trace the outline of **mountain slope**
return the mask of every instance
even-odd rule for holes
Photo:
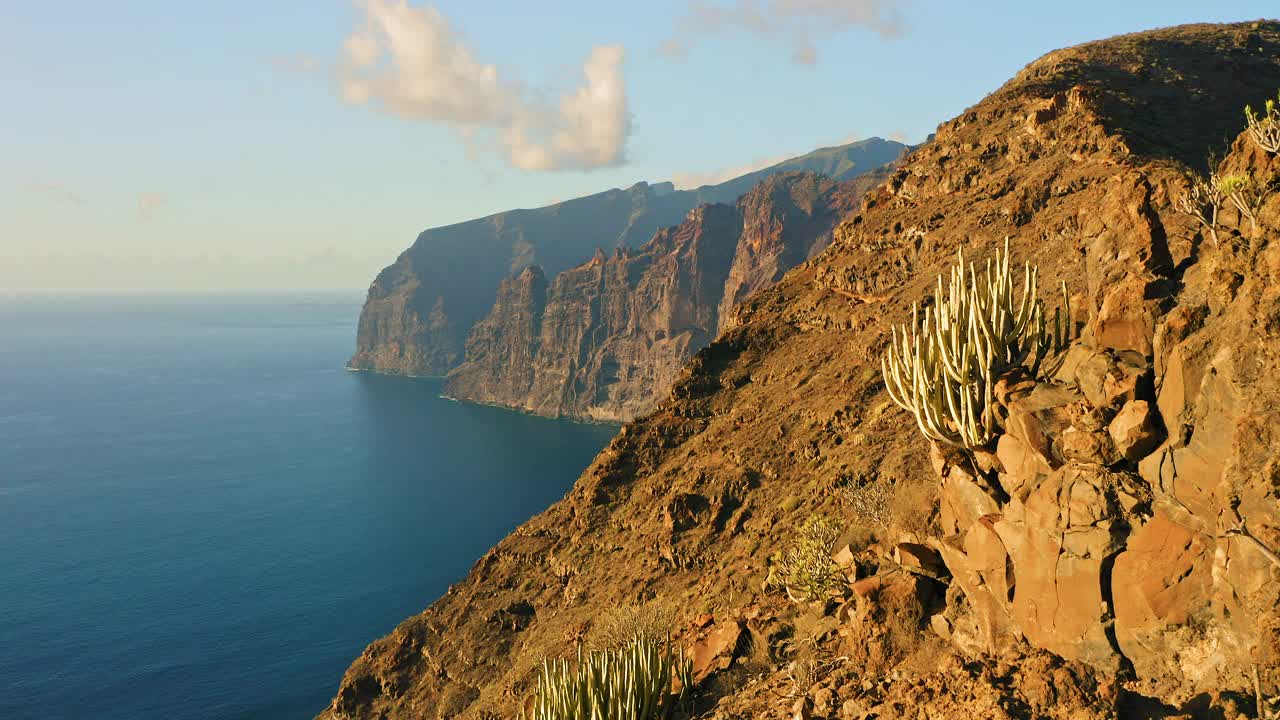
[[[1257,230],[1227,209],[1216,246],[1171,205],[1206,152],[1240,132],[1244,103],[1260,104],[1280,87],[1280,23],[1186,26],[1124,36],[1051,53],[936,132],[840,230],[832,246],[739,306],[736,323],[693,359],[657,411],[626,426],[561,501],[510,534],[431,607],[373,644],[351,665],[325,718],[515,717],[544,655],[567,655],[610,607],[648,600],[677,609],[679,636],[715,656],[697,697],[711,717],[970,718],[1257,717],[1250,669],[1257,667],[1262,693],[1280,697],[1280,571],[1269,558],[1280,538],[1280,194],[1260,210]],[[877,366],[893,324],[903,322],[963,246],[973,261],[986,260],[1007,236],[1016,261],[1038,262],[1044,288],[1065,280],[1085,329],[1056,378],[1029,384],[1010,377],[999,399],[1005,419],[997,452],[981,454],[973,470],[929,446],[885,394]],[[837,518],[848,527],[856,583],[827,605],[796,606],[763,585],[772,551],[787,546],[811,512]],[[1239,138],[1224,169],[1266,181],[1280,171],[1280,162]]]
[[[356,351],[348,365],[355,369],[411,375],[444,375],[462,359],[465,338],[473,326],[491,307],[501,280],[535,262],[552,276],[589,258],[596,247],[638,247],[661,228],[676,224],[693,208],[704,203],[731,202],[766,177],[777,172],[815,168],[826,170],[837,180],[851,178],[895,160],[907,149],[900,143],[874,138],[835,148],[828,148],[723,183],[690,190],[677,190],[669,183],[639,183],[626,190],[617,189],[536,209],[513,210],[470,221],[424,231],[396,262],[382,271],[372,283],[359,320]]]
[[[865,191],[882,181],[887,170],[839,183],[811,173],[781,173],[766,179],[731,205],[713,204],[696,207],[679,226],[662,230],[638,250],[620,249],[563,272],[548,283],[540,268],[502,283],[492,312],[475,326],[467,341],[465,361],[449,374],[444,392],[459,399],[502,405],[549,416],[610,421],[629,420],[652,409],[669,390],[680,368],[723,329],[738,301],[778,280],[786,270],[814,255],[830,242],[832,229],[852,210]],[[537,318],[530,329],[526,319]]]

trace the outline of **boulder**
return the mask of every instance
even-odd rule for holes
[[[1133,352],[1097,351],[1088,351],[1087,355],[1074,368],[1073,379],[1087,400],[1096,408],[1106,408],[1117,407],[1128,401],[1134,400],[1150,391],[1150,370],[1144,358]]]
[[[1211,539],[1174,520],[1162,509],[1130,536],[1125,550],[1116,557],[1111,576],[1117,642],[1140,678],[1184,677],[1178,654],[1196,640],[1187,633],[1174,632],[1197,618],[1206,618],[1210,607],[1213,565]]]
[[[718,621],[709,628],[700,633],[687,649],[687,655],[692,660],[695,683],[700,683],[707,677],[715,672],[728,669],[734,660],[743,628],[741,620]]]
[[[1130,400],[1121,409],[1108,426],[1108,432],[1117,450],[1125,459],[1136,462],[1148,455],[1160,444],[1164,437],[1159,421],[1148,402],[1144,400]]]
[[[1093,340],[1097,347],[1121,350],[1131,350],[1148,357],[1152,354],[1156,317],[1154,303],[1148,299],[1148,290],[1151,284],[1147,279],[1130,274],[1123,280],[1106,291],[1099,311],[1093,323]]]
[[[1014,593],[1015,584],[1013,568],[1008,554],[994,526],[999,520],[998,514],[985,517],[970,526],[964,534],[935,545],[952,577],[952,592],[957,587],[962,591],[968,610],[946,628],[948,638],[961,650],[971,654],[998,654],[1013,644],[1014,638],[1010,603]],[[942,623],[935,623],[935,630]]]
[[[1117,482],[1111,473],[1101,467],[1069,464],[1052,473],[1022,501],[1015,498],[1006,506],[1004,515],[991,525],[1009,556],[1015,584],[1009,611],[1013,621],[1030,643],[1071,660],[1076,660],[1109,671],[1117,668],[1119,659],[1106,634],[1111,612],[1104,601],[1105,569],[1119,548],[1123,525],[1121,512],[1112,499]]]
[[[1062,461],[1054,454],[1052,439],[1072,424],[1070,406],[1080,401],[1084,397],[1074,387],[1060,384],[1040,383],[1030,393],[1011,401],[1008,408],[1009,414],[1005,424],[1007,434],[1014,436],[1051,467],[1057,467]]]

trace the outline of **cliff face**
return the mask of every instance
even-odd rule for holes
[[[351,666],[324,718],[511,717],[533,689],[543,656],[568,656],[611,606],[644,601],[675,608],[677,638],[709,660],[697,689],[698,711],[717,717],[917,718],[1254,718],[1280,690],[1280,193],[1261,204],[1256,224],[1224,205],[1215,242],[1173,204],[1209,150],[1242,130],[1244,104],[1258,106],[1280,88],[1280,23],[1185,26],[1126,36],[1050,53],[937,132],[839,230],[832,246],[740,304],[731,327],[693,358],[657,410],[625,427],[563,499],[500,542],[437,602],[368,648]],[[1014,260],[1038,263],[1043,289],[1065,280],[1084,330],[1052,377],[1004,376],[996,389],[999,436],[970,461],[930,445],[887,397],[877,368],[893,327],[907,319],[961,249],[979,264],[1008,237]],[[772,552],[790,545],[801,523],[815,513],[847,526],[848,553],[837,553],[851,583],[826,604],[796,605],[764,584]],[[1280,172],[1280,161],[1240,135],[1221,169],[1267,186]]]
[[[597,247],[637,247],[661,228],[675,224],[693,208],[702,203],[731,202],[762,179],[778,172],[820,170],[837,179],[851,178],[895,160],[906,148],[900,143],[875,138],[835,148],[828,148],[716,185],[678,192],[668,183],[638,184],[626,190],[613,190],[537,209],[514,210],[454,225],[426,230],[396,262],[382,271],[372,283],[359,321],[356,350],[349,367],[396,374],[443,375],[462,361],[465,340],[473,325],[492,308],[497,286],[505,278],[535,262],[553,275],[581,262]]]
[[[506,406],[545,415],[609,421],[628,420],[651,410],[669,390],[680,368],[723,328],[739,300],[779,279],[785,271],[827,246],[836,223],[852,209],[864,191],[884,174],[838,183],[811,173],[786,173],[765,180],[732,205],[706,205],[693,210],[679,226],[661,230],[636,252],[620,248],[607,258],[602,252],[589,262],[558,274],[544,296],[528,288],[543,275],[528,271],[503,284],[492,312],[476,325],[467,341],[465,362],[449,374],[444,391],[457,398]],[[526,332],[528,317],[541,318],[531,334]]]

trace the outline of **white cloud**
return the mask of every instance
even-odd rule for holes
[[[498,140],[512,166],[528,170],[588,169],[622,164],[631,125],[623,72],[624,52],[620,46],[594,46],[583,66],[583,84],[552,105],[538,100],[515,80],[502,77],[496,66],[477,59],[444,17],[434,6],[413,7],[404,0],[359,0],[364,22],[345,41],[339,79],[344,100],[354,104],[371,104],[397,117],[446,124],[458,130],[469,145],[483,137]]]
[[[167,195],[157,192],[138,192],[138,204],[140,216],[143,221],[150,221],[158,210],[169,202]]]
[[[789,43],[792,61],[804,65],[815,65],[818,57],[814,38],[854,28],[862,28],[872,31],[885,38],[898,37],[903,31],[900,10],[911,0],[742,0],[736,0],[730,5],[694,0],[678,25],[675,34],[663,42],[659,49],[660,54],[676,57],[684,56],[696,42],[697,37],[729,30],[739,30],[764,38],[780,40]]]

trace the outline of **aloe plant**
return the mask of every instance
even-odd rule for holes
[[[998,374],[1021,365],[1037,377],[1046,358],[1061,351],[1071,340],[1075,329],[1064,282],[1061,287],[1064,306],[1055,309],[1051,326],[1046,320],[1043,304],[1037,297],[1038,268],[1024,262],[1021,297],[1016,300],[1007,238],[1003,249],[987,262],[985,274],[980,278],[972,263],[966,268],[962,249],[951,272],[949,287],[944,290],[942,275],[937,278],[935,304],[921,313],[917,304],[913,304],[911,322],[893,330],[892,348],[882,357],[882,373],[892,401],[914,414],[920,431],[931,439],[964,449],[985,446],[999,429],[993,401],[993,387]]]
[[[692,662],[680,651],[673,651],[670,641],[661,641],[638,634],[631,641],[619,647],[585,653],[579,646],[576,662],[560,659],[544,661],[534,701],[533,714],[526,720],[665,720],[690,691],[693,681]],[[673,677],[681,687],[678,693],[672,693]]]

